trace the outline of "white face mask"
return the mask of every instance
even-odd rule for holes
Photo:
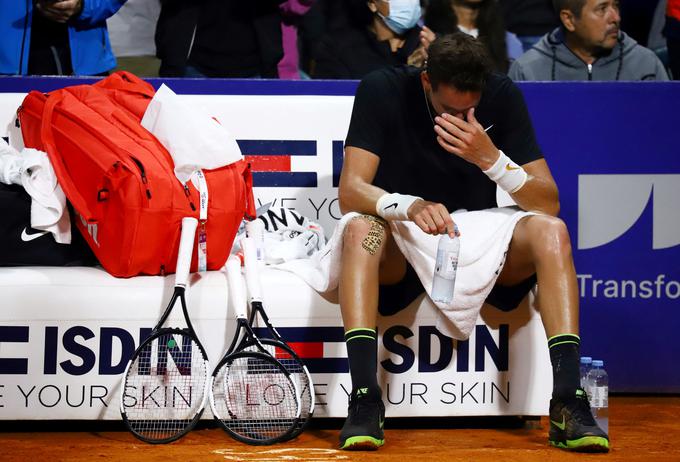
[[[378,13],[388,27],[397,34],[401,35],[416,25],[421,16],[421,9],[419,0],[389,0],[389,15],[387,16]]]

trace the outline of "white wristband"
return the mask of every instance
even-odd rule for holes
[[[416,200],[421,199],[420,197],[396,193],[387,193],[379,198],[376,204],[376,211],[378,215],[388,221],[395,220],[399,220],[403,221],[408,220],[408,209]]]
[[[514,193],[520,189],[527,182],[528,175],[524,169],[509,158],[503,152],[499,150],[500,155],[498,159],[491,168],[483,171],[490,179],[497,183],[500,188],[509,193]]]

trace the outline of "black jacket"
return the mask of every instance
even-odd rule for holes
[[[541,36],[551,31],[559,25],[559,19],[552,6],[552,0],[499,0],[503,11],[503,15],[507,30],[514,33],[519,36]]]
[[[278,76],[277,65],[283,55],[281,32],[281,18],[278,6],[285,0],[259,0],[255,2],[244,2],[240,0],[162,0],[161,12],[157,25],[155,37],[157,55],[161,60],[160,76],[183,76],[186,65],[191,64],[207,75],[213,77],[250,77],[254,75],[274,78]]]
[[[392,53],[388,42],[379,42],[373,33],[366,28],[359,29],[346,27],[326,34],[316,48],[313,55],[315,63],[313,77],[321,79],[360,79],[370,72],[385,67],[406,64],[408,56],[419,46],[419,27],[413,28],[406,33],[404,45],[396,52]]]

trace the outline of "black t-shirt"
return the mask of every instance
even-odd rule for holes
[[[420,70],[410,67],[380,69],[366,76],[359,85],[355,98],[349,130],[345,145],[364,149],[380,157],[380,161],[373,184],[387,191],[419,196],[426,200],[444,204],[450,212],[460,209],[478,210],[496,207],[496,185],[475,165],[445,151],[437,142],[420,77]],[[474,116],[483,127],[494,126],[487,132],[495,145],[520,166],[542,157],[522,94],[510,79],[501,74],[492,74],[489,78]]]
[[[324,35],[314,51],[315,66],[314,73],[314,78],[325,79],[360,79],[371,72],[384,67],[401,65],[406,64],[408,58],[420,45],[419,33],[421,29],[417,27],[412,28],[405,34],[403,46],[393,53],[388,41],[379,41],[374,33],[366,28],[347,27],[335,31],[331,31]]]

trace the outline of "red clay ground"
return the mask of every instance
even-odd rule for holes
[[[325,429],[315,428],[307,431],[294,441],[274,446],[256,447],[235,442],[219,429],[202,429],[194,431],[179,441],[166,445],[149,445],[139,441],[125,431],[63,432],[8,432],[6,422],[0,435],[0,461],[50,462],[55,461],[160,461],[164,462],[185,461],[255,461],[259,462],[292,461],[395,461],[403,462],[495,461],[561,462],[578,461],[629,461],[680,462],[680,397],[613,397],[610,401],[610,431],[613,447],[609,454],[572,454],[547,446],[547,419],[543,418],[540,424],[516,429],[390,429],[390,419],[386,425],[386,445],[377,452],[353,453],[336,450],[339,429]]]

